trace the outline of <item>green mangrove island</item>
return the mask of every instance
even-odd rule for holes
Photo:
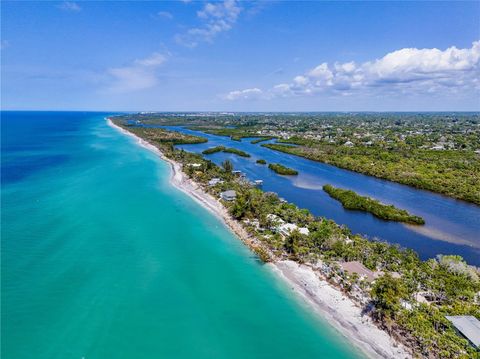
[[[359,210],[368,212],[379,218],[386,220],[402,222],[421,225],[425,224],[424,219],[418,216],[412,215],[405,210],[399,209],[392,205],[381,204],[379,201],[365,196],[361,196],[353,191],[334,187],[328,184],[323,186],[323,190],[329,194],[329,196],[341,202],[344,208],[352,210]]]
[[[201,151],[203,152],[201,153],[206,155],[215,153],[220,152],[230,153],[235,154],[242,157],[251,157],[249,156],[251,155],[246,152],[233,148],[226,147],[222,146],[217,146]]]
[[[266,160],[262,159],[259,159],[255,162],[258,164],[266,165],[265,164],[267,163]]]
[[[275,137],[260,137],[255,139],[250,142],[251,144],[255,144],[265,141],[273,139]]]
[[[283,175],[298,175],[298,171],[295,170],[284,166],[280,164],[276,163],[277,164],[270,164],[269,163],[268,168],[274,171],[278,174]]]

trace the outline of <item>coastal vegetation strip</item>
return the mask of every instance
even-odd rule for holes
[[[242,238],[263,261],[278,261],[284,259],[291,259],[317,269],[318,273],[357,303],[381,327],[412,349],[416,357],[471,358],[476,356],[476,349],[457,333],[451,323],[446,319],[445,315],[471,315],[480,319],[480,282],[478,268],[467,265],[460,256],[444,256],[422,261],[414,251],[379,241],[371,241],[330,220],[314,216],[307,210],[281,200],[275,193],[262,191],[233,174],[233,165],[226,160],[223,169],[199,155],[175,148],[172,142],[157,141],[152,133],[121,126],[160,149],[167,158],[182,165],[186,174],[206,192],[216,197],[226,191],[236,191],[233,200],[223,202],[232,218],[249,233],[248,239]],[[210,187],[209,182],[215,178],[219,180],[216,185]]]
[[[421,225],[425,224],[424,219],[418,216],[412,215],[405,210],[399,209],[392,205],[383,204],[376,200],[369,197],[361,196],[353,191],[334,187],[328,184],[323,186],[323,190],[329,194],[329,196],[341,202],[344,208],[352,210],[359,210],[368,212],[379,218],[386,220],[403,222],[413,224],[417,224]]]
[[[208,141],[206,138],[198,136],[182,134],[183,133],[158,128],[140,127],[128,125],[124,122],[120,120],[111,120],[117,125],[125,129],[139,137],[153,143],[160,143],[172,145],[187,144],[195,144],[204,143]]]
[[[270,164],[269,163],[268,168],[272,170],[278,174],[283,175],[298,175],[298,171],[284,166],[278,163],[274,163],[276,164]]]
[[[201,151],[203,152],[201,153],[206,155],[215,153],[220,152],[230,153],[235,154],[242,157],[251,157],[249,156],[251,155],[246,152],[233,148],[226,147],[222,146],[217,146]]]
[[[293,146],[282,144],[262,144],[266,148],[303,157],[312,160],[321,162],[368,175],[443,194],[480,205],[480,163],[479,156],[472,152],[454,151],[439,151],[423,149],[395,150],[388,150],[376,147],[356,146],[348,146],[322,143],[300,139],[289,139],[289,143],[294,143],[299,146]]]
[[[222,127],[216,128],[209,127],[195,126],[190,128],[204,132],[210,134],[214,134],[214,135],[230,137],[230,139],[237,141],[241,141],[242,138],[257,137],[253,131],[245,130],[240,129],[242,128],[226,128]]]

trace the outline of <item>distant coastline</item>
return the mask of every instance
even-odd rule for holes
[[[308,265],[300,265],[293,261],[275,258],[274,253],[269,253],[274,259],[268,266],[291,287],[293,291],[340,332],[371,358],[412,358],[410,351],[392,338],[384,331],[377,327],[368,316],[362,315],[362,309],[338,289],[326,281],[320,272]],[[220,219],[251,249],[256,253],[258,249],[267,250],[259,241],[249,234],[240,222],[232,218],[225,207],[215,198],[203,190],[200,185],[187,177],[183,172],[180,164],[167,157],[155,146],[112,122],[110,118],[106,117],[108,125],[126,135],[135,139],[137,144],[153,152],[163,160],[170,164],[171,170],[170,184],[187,194]]]

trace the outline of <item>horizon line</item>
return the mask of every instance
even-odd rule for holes
[[[270,111],[266,110],[260,111],[249,111],[219,110],[97,110],[91,109],[87,110],[75,109],[51,109],[53,110],[45,109],[0,109],[0,112],[94,112],[107,113],[111,112],[124,113],[142,113],[146,114],[163,113],[167,113],[171,114],[178,113],[217,113],[272,113],[277,114],[286,113],[290,114],[301,113],[480,113],[480,109],[476,110],[377,110],[333,110],[323,111],[319,110],[305,111]]]

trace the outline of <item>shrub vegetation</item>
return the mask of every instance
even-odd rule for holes
[[[298,173],[299,172],[295,170],[284,166],[280,164],[276,163],[277,164],[269,164],[268,167],[269,168],[274,171],[278,174],[283,175],[297,175]]]
[[[361,196],[353,191],[334,187],[328,184],[323,186],[324,191],[328,193],[330,197],[334,198],[341,202],[344,208],[352,210],[359,210],[368,212],[379,218],[386,220],[396,221],[422,225],[426,223],[423,218],[411,214],[405,210],[399,209],[392,205],[383,204],[376,200],[369,197]]]

